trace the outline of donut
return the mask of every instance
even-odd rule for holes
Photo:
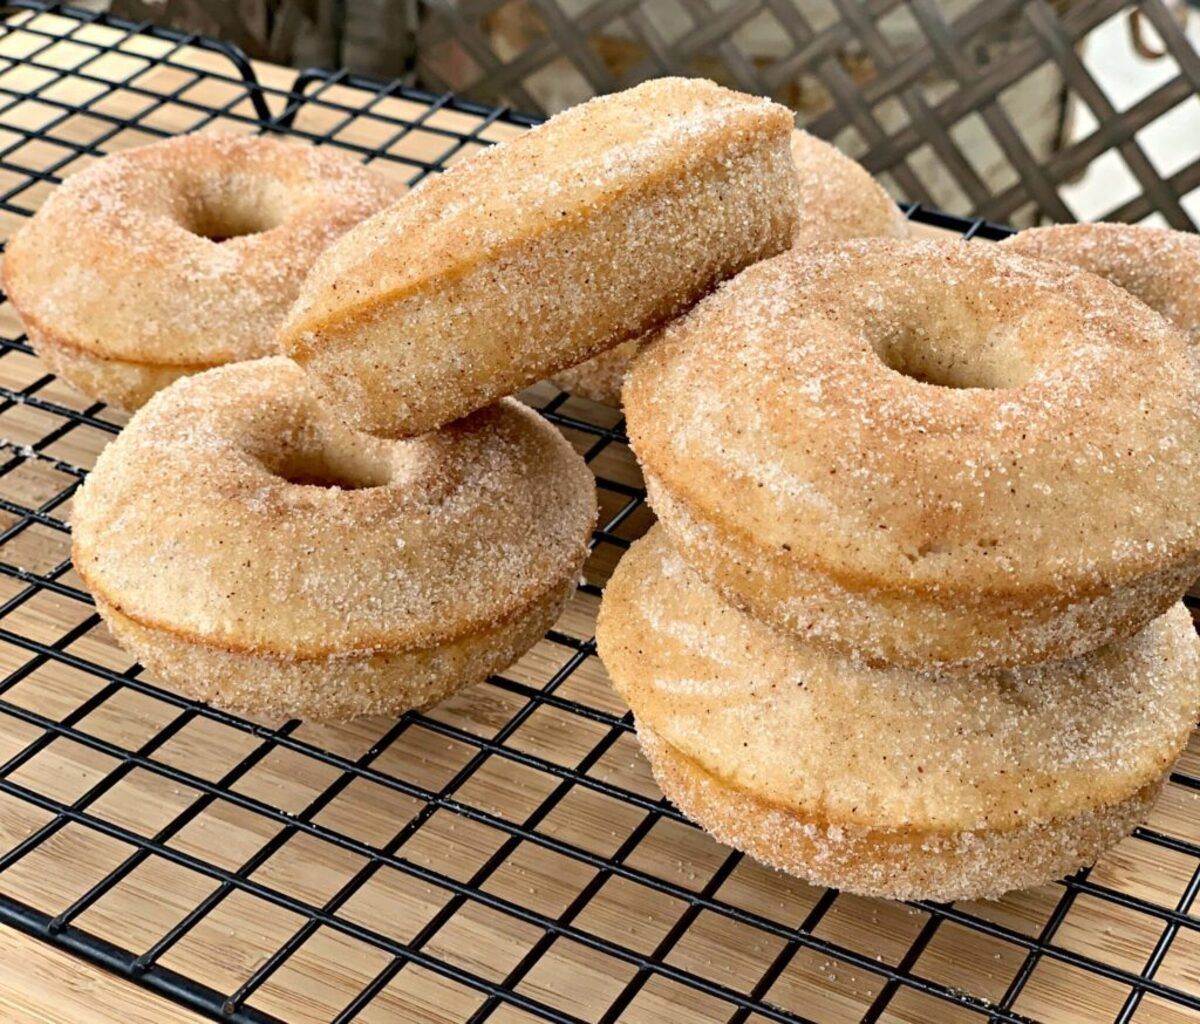
[[[189,696],[240,712],[332,720],[425,707],[511,663],[535,643],[556,618],[578,581],[597,509],[589,468],[555,429],[515,400],[505,399],[437,432],[400,442],[356,435],[315,400],[303,371],[279,357],[233,364],[180,380],[151,399],[105,450],[74,501],[73,562],[114,637],[162,680]]]
[[[318,393],[355,428],[380,436],[410,436],[443,424],[660,324],[687,308],[720,281],[756,260],[785,250],[795,221],[796,181],[787,150],[793,117],[785,107],[692,79],[660,79],[577,106],[513,140],[481,151],[422,184],[400,203],[349,232],[319,259],[282,331],[283,350],[307,370]]]
[[[550,382],[562,391],[597,403],[614,407],[620,407],[622,384],[630,366],[643,347],[654,336],[652,331],[638,338],[624,342],[577,365],[560,371],[550,377]]]
[[[1132,633],[1180,599],[1200,569],[1200,373],[1183,333],[1129,294],[1095,275],[980,244],[870,239],[794,251],[748,269],[667,329],[638,357],[625,383],[624,400],[630,441],[643,470],[652,506],[689,562],[727,598],[777,627],[880,665],[977,669],[1068,658]]]
[[[906,238],[910,232],[908,222],[897,203],[865,168],[831,144],[803,130],[793,130],[791,141],[791,155],[798,174],[800,201],[793,239],[794,247],[835,240],[868,237]]]
[[[791,135],[791,152],[799,180],[799,199],[792,245],[796,247],[834,240],[881,236],[903,238],[908,236],[908,223],[897,204],[863,167],[833,146],[798,128]],[[621,386],[632,360],[649,337],[623,343],[583,363],[555,374],[550,380],[562,390],[609,406],[619,406]]]
[[[1099,275],[1123,288],[1172,321],[1188,334],[1193,344],[1200,344],[1200,292],[1196,289],[1200,278],[1200,237],[1194,233],[1124,224],[1098,223],[1059,225],[1025,230],[1001,243],[1007,249],[1033,258],[1058,260]]]
[[[1200,641],[1181,603],[1129,638],[1066,662],[969,674],[880,669],[780,634],[721,600],[673,549],[660,525],[626,552],[605,590],[597,631],[598,650],[613,684],[634,713],[640,743],[663,793],[704,830],[756,859],[812,882],[878,898],[948,900],[996,897],[1009,890],[1040,885],[1093,862],[1144,818],[1200,713]]]
[[[50,369],[88,396],[131,410],[179,377],[230,362],[277,353],[275,335],[316,255],[338,235],[398,197],[399,189],[342,152],[290,144],[268,137],[205,133],[174,138],[103,158],[65,181],[9,242],[4,263],[4,285],[34,348]]]

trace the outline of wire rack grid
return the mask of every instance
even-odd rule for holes
[[[43,372],[6,303],[0,320],[0,921],[213,1019],[242,1022],[527,1020],[574,1021],[1197,1021],[1200,1017],[1200,919],[1192,913],[1200,882],[1200,749],[1185,755],[1151,821],[1089,872],[993,903],[899,905],[859,899],[787,879],[709,840],[660,797],[635,746],[630,716],[608,687],[591,636],[601,586],[618,557],[651,520],[617,412],[539,386],[524,395],[575,444],[596,472],[603,511],[583,585],[554,631],[513,668],[427,713],[336,727],[240,719],[157,688],[110,640],[69,563],[69,503],[97,453],[125,420]],[[0,219],[6,236],[64,176],[108,152],[212,125],[278,132],[350,150],[409,183],[534,122],[515,113],[342,74],[255,66],[224,44],[46,4],[12,3],[0,36]],[[913,222],[970,237],[1003,238],[1005,228],[909,207]]]

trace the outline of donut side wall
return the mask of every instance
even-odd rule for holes
[[[718,529],[694,515],[685,502],[676,499],[652,473],[644,473],[650,500],[675,545],[726,599],[783,631],[881,667],[891,665],[919,669],[935,666],[965,673],[984,667],[1018,666],[1070,658],[1134,634],[1148,620],[1166,612],[1200,575],[1200,554],[1117,583],[1069,593],[1056,585],[1004,590],[946,584],[905,583],[868,585],[811,560],[764,558],[759,542],[730,528]]]
[[[640,723],[638,738],[659,788],[684,814],[722,842],[780,870],[820,885],[881,899],[940,901],[995,899],[1013,890],[1038,886],[1092,863],[1146,819],[1163,785],[1153,782],[1123,801],[1078,815],[1004,830],[988,829],[940,832],[887,829],[851,828],[774,807],[708,773]]]
[[[316,319],[301,307],[282,336],[286,350],[308,370],[320,395],[358,429],[384,436],[408,436],[432,428],[656,326],[685,310],[724,278],[788,247],[795,220],[796,179],[787,144],[792,125],[786,114],[757,107],[756,118],[732,131],[719,125],[708,134],[698,126],[698,142],[675,165],[619,182],[581,205],[566,191],[559,221],[523,234],[519,220],[504,227],[511,238],[481,260],[471,246],[480,240],[468,235],[462,263],[395,293]],[[520,218],[520,213],[501,205],[497,211],[481,209],[479,218]],[[440,226],[413,224],[438,242]],[[353,294],[353,276],[344,283]]]

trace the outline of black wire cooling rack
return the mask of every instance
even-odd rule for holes
[[[669,1021],[1200,1020],[1200,920],[1191,912],[1200,884],[1200,774],[1195,753],[1185,757],[1152,821],[1090,872],[995,903],[905,906],[854,899],[779,876],[708,840],[659,797],[634,747],[629,716],[607,689],[590,634],[600,582],[649,518],[616,413],[543,388],[526,396],[579,447],[597,473],[604,512],[584,586],[557,629],[513,669],[432,712],[335,728],[242,720],[156,688],[109,640],[70,567],[65,511],[93,456],[124,420],[43,373],[5,305],[0,318],[0,657],[0,921],[214,1019],[240,1022],[430,1020]],[[340,73],[256,68],[229,45],[48,4],[10,3],[0,42],[0,210],[6,235],[64,175],[106,152],[214,123],[274,131],[348,149],[413,182],[470,150],[534,123],[522,115]],[[912,221],[993,240],[1006,229],[912,208]]]

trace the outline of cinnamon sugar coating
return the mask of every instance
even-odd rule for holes
[[[786,108],[699,80],[661,79],[575,107],[512,141],[479,152],[424,182],[402,201],[348,234],[320,258],[282,332],[283,349],[306,369],[321,397],[354,427],[381,436],[410,436],[438,426],[669,320],[738,269],[786,248],[795,221],[796,181],[787,146],[793,120]]]
[[[750,268],[667,328],[640,356],[626,381],[624,397],[632,445],[644,470],[652,504],[685,557],[725,596],[778,627],[878,664],[967,669],[1067,658],[1131,634],[1179,599],[1200,571],[1200,375],[1183,333],[1129,294],[1091,274],[991,247],[953,242],[864,240],[798,250]]]
[[[1033,258],[1058,260],[1102,276],[1126,290],[1175,323],[1188,334],[1194,346],[1200,342],[1200,237],[1194,233],[1124,224],[1096,223],[1060,225],[1027,229],[1001,243],[1007,249]]]
[[[506,399],[442,430],[399,443],[353,434],[315,399],[300,368],[277,358],[236,364],[180,381],[153,398],[106,449],[74,502],[73,562],[115,635],[167,682],[196,696],[233,708],[327,718],[402,710],[431,702],[504,666],[532,645],[556,616],[578,580],[596,513],[593,478],[582,460],[556,430],[523,405]]]
[[[793,131],[790,147],[799,182],[800,201],[793,239],[793,248],[829,241],[869,237],[905,238],[909,235],[908,223],[896,202],[865,168],[831,144],[803,130]]]
[[[797,216],[792,245],[796,247],[834,240],[864,237],[908,237],[908,224],[896,203],[862,166],[828,143],[798,128],[792,134],[790,147],[799,182]],[[559,372],[550,379],[564,391],[610,406],[619,406],[622,381],[646,338],[626,342],[579,365]]]
[[[256,358],[276,352],[275,334],[316,256],[337,236],[399,197],[399,188],[335,149],[296,145],[263,136],[205,133],[168,139],[104,158],[66,180],[9,242],[4,263],[5,286],[36,350],[51,369],[89,396],[132,410],[176,378],[229,362]]]
[[[1094,859],[1140,820],[1187,740],[1200,709],[1200,644],[1187,611],[1179,604],[1133,637],[1059,664],[965,674],[875,668],[783,635],[723,602],[675,550],[659,525],[626,554],[606,588],[597,631],[598,649],[615,687],[635,713],[643,746],[664,791],[691,817],[722,840],[811,881],[880,897],[950,899],[996,896],[1010,888],[1041,884]]]
[[[620,407],[622,385],[629,368],[644,345],[654,335],[653,331],[641,337],[624,342],[584,362],[557,372],[550,377],[550,382],[563,391],[604,405]]]

